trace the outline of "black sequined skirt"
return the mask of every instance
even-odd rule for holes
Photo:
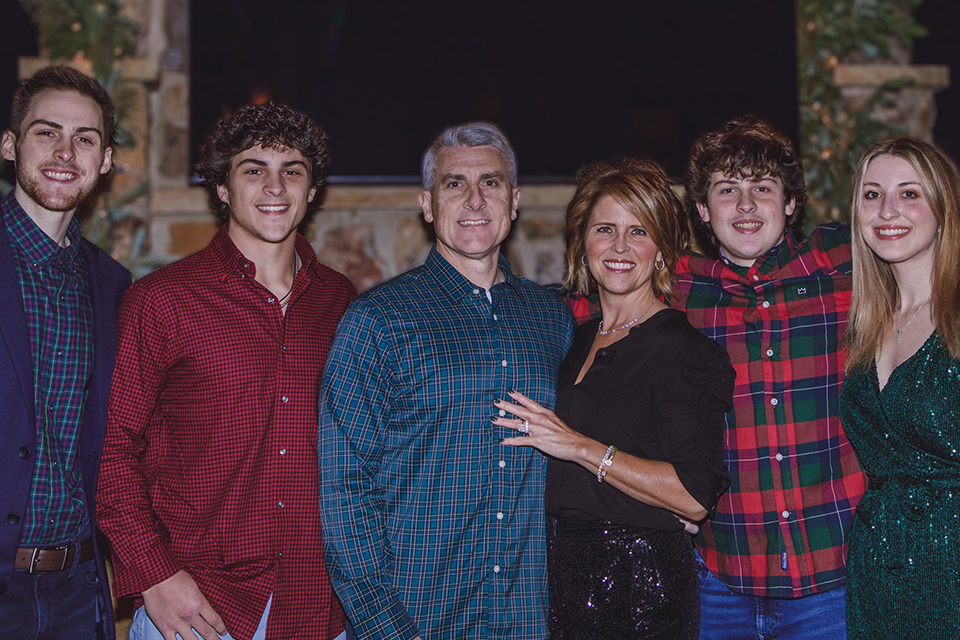
[[[683,531],[672,533],[599,521],[566,520],[547,516],[547,534],[551,640],[697,639],[699,632],[699,573],[690,536]]]

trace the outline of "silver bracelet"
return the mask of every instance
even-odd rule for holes
[[[617,449],[614,445],[610,445],[599,465],[596,476],[599,483],[603,483],[604,479],[607,474],[607,469],[612,466],[613,460]]]

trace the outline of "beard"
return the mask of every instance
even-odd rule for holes
[[[82,203],[96,190],[99,180],[88,181],[83,179],[83,174],[76,168],[70,166],[70,170],[75,172],[82,177],[71,186],[70,190],[58,190],[43,184],[39,177],[40,169],[33,174],[28,173],[27,169],[22,167],[20,163],[16,163],[16,179],[18,187],[34,202],[48,211],[66,212],[73,211]]]

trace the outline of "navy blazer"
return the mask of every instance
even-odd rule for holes
[[[19,542],[34,469],[36,444],[33,364],[25,311],[13,253],[2,216],[0,216],[0,594],[6,589],[10,579]],[[81,248],[88,262],[94,322],[94,361],[85,404],[83,423],[77,450],[77,461],[80,467],[86,504],[94,527],[95,489],[106,424],[109,391],[116,350],[116,311],[131,280],[130,275],[122,266],[83,238]],[[103,550],[97,543],[95,554],[106,616],[103,632],[106,638],[113,638],[115,631]]]

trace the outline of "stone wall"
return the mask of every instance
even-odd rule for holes
[[[306,232],[321,261],[348,276],[360,292],[422,263],[433,240],[429,227],[424,223],[418,202],[419,186],[333,185],[325,192],[323,207]],[[520,211],[505,250],[518,274],[540,283],[560,282],[564,273],[564,242],[563,233],[565,210],[574,190],[573,185],[521,185]],[[168,189],[155,192],[151,201],[150,232],[155,253],[168,260],[190,254],[205,246],[216,230],[205,189],[195,187],[187,189]]]

